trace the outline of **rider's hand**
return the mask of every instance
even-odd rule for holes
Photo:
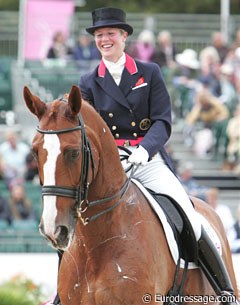
[[[149,158],[149,155],[146,149],[141,146],[139,146],[139,147],[135,149],[129,157],[128,160],[129,163],[139,164],[143,164],[143,165],[147,163]]]

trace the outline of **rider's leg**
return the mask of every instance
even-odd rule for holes
[[[176,175],[172,172],[159,155],[158,154],[155,158],[143,166],[139,166],[137,171],[135,172],[134,177],[139,181],[147,188],[152,190],[157,193],[164,194],[174,199],[184,211],[187,217],[190,222],[193,229],[196,240],[198,241],[201,235],[201,220],[194,208],[192,203],[189,198],[189,197]]]

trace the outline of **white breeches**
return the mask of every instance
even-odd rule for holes
[[[151,189],[157,193],[161,193],[169,196],[173,198],[182,208],[188,217],[192,225],[195,234],[196,240],[199,240],[201,233],[201,223],[200,218],[194,209],[192,204],[185,190],[182,185],[178,179],[165,163],[159,153],[154,156],[154,158],[145,165],[140,165],[134,174],[134,177],[142,183],[144,187]],[[130,165],[126,161],[122,161],[122,164],[125,169]],[[119,150],[120,155],[127,154],[123,151]],[[129,151],[135,149],[135,147],[128,147]]]

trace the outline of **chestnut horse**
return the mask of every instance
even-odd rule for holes
[[[58,289],[62,305],[94,305],[98,304],[109,305],[132,305],[164,303],[155,296],[165,296],[172,286],[176,266],[172,258],[161,223],[148,203],[141,191],[127,177],[120,162],[118,150],[113,137],[108,127],[92,106],[82,100],[80,91],[77,86],[73,86],[68,96],[64,99],[59,99],[46,104],[37,97],[33,95],[27,87],[24,88],[24,97],[27,107],[39,120],[38,131],[32,143],[32,150],[38,161],[40,181],[42,186],[43,204],[43,210],[39,230],[50,242],[53,247],[64,252],[63,258],[60,266],[58,280]],[[221,241],[224,259],[237,296],[236,282],[233,269],[230,251],[223,227],[213,210],[199,200],[195,199],[196,208],[212,225],[216,231]],[[199,268],[188,270],[184,291],[184,295],[215,295],[208,281]]]

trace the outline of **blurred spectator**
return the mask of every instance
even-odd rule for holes
[[[25,175],[24,177],[26,181],[32,181],[36,179],[39,181],[38,170],[38,166],[37,162],[34,157],[32,153],[31,152],[27,154],[26,159],[26,170]]]
[[[220,144],[224,143],[223,144],[226,150],[227,141],[226,132],[227,121],[229,116],[229,112],[226,106],[222,104],[220,100],[216,97],[206,88],[201,88],[197,94],[195,100],[195,104],[191,111],[186,118],[186,123],[188,124],[189,128],[193,128],[196,122],[199,121],[203,124],[203,128],[195,134],[194,145],[194,149],[195,153],[199,156],[204,156],[208,151],[211,147],[213,143],[213,137],[216,142],[215,145],[215,154],[219,153]]]
[[[156,63],[162,68],[162,67],[166,67],[170,68],[174,67],[176,63],[175,61],[175,57],[177,52],[175,47],[172,41],[172,37],[170,32],[168,31],[160,31],[158,35],[157,40],[157,44],[152,57],[152,61]]]
[[[235,34],[235,38],[231,46],[232,49],[235,49],[240,48],[240,29],[238,29]]]
[[[223,35],[224,34],[219,31],[212,33],[212,46],[216,49],[218,53],[220,58],[220,62],[223,63],[228,53],[229,49],[229,48],[226,43],[225,39]]]
[[[139,34],[136,42],[132,43],[129,47],[127,52],[134,58],[145,62],[149,62],[151,59],[153,55],[155,47],[155,38],[154,33],[150,30],[145,29]]]
[[[92,40],[91,36],[88,34],[84,32],[81,32],[78,37],[78,40],[75,47],[73,49],[73,53],[72,55],[74,60],[81,61],[87,60],[91,60],[100,59],[100,55],[98,50]]]
[[[235,235],[233,240],[232,241],[230,245],[232,253],[240,253],[240,205],[239,205],[237,210],[236,217],[236,221],[233,226]]]
[[[240,167],[240,104],[239,104],[236,109],[234,115],[229,121],[227,126],[227,130],[226,130],[228,138],[227,155],[227,164],[225,164],[225,169],[233,169],[237,167],[239,165]]]
[[[225,63],[221,65],[220,70],[220,75],[219,80],[220,82],[221,94],[219,97],[222,102],[226,105],[229,111],[230,115],[233,115],[234,111],[236,107],[237,100],[237,96],[235,88],[233,84],[234,70],[233,66],[230,64]]]
[[[14,131],[8,131],[6,134],[6,139],[0,146],[0,169],[1,175],[7,184],[8,186],[15,178],[23,178],[26,169],[26,165],[25,163],[26,157],[30,150],[29,146],[25,143],[20,140],[18,134]]]
[[[234,238],[235,238],[234,225],[234,219],[231,211],[228,206],[227,206],[224,204],[219,204],[219,190],[215,188],[213,189],[211,189],[208,193],[207,202],[216,212],[219,216],[223,224],[228,240],[231,243]]]
[[[52,45],[49,49],[47,53],[47,58],[52,59],[64,59],[68,58],[71,54],[72,53],[70,48],[67,45],[66,40],[63,33],[59,31],[54,34],[53,39]]]
[[[200,185],[193,177],[193,171],[192,173],[193,168],[193,164],[190,162],[184,162],[182,163],[181,163],[177,170],[178,175],[180,180],[188,195],[202,199],[204,201],[206,201],[208,195],[209,189],[208,187]]]
[[[184,74],[189,77],[189,73],[193,71],[190,70],[192,70],[195,72],[200,66],[200,64],[197,58],[197,52],[192,49],[186,49],[181,53],[176,55],[176,59],[177,63],[181,66],[182,69],[186,71]]]
[[[199,57],[200,63],[200,80],[211,91],[213,95],[218,96],[222,95],[221,94],[221,90],[220,85],[219,76],[220,58],[217,51],[214,47],[210,46],[208,46],[200,51]]]
[[[11,221],[11,213],[7,199],[2,197],[1,195],[0,197],[0,220],[4,220],[8,222],[10,225]]]
[[[219,66],[220,62],[220,58],[218,53],[216,49],[212,46],[207,46],[200,51],[199,55],[200,65],[204,75],[206,70],[206,74],[207,74],[213,70],[215,65]]]
[[[184,117],[191,109],[193,105],[193,101],[197,87],[199,82],[197,81],[199,74],[199,70],[200,64],[197,58],[197,54],[194,50],[190,49],[186,49],[181,53],[176,55],[176,59],[177,65],[174,72],[173,81],[173,85],[176,91],[176,99],[179,105],[179,112],[180,117]]]
[[[223,64],[228,64],[233,66],[233,69],[235,64],[236,58],[236,53],[237,47],[236,49],[232,48],[230,48],[228,52],[227,56],[226,56],[224,61]]]
[[[32,208],[32,204],[30,200],[26,197],[25,190],[23,185],[18,183],[11,185],[10,192],[9,204],[12,215],[12,220],[20,220],[35,219],[35,216]]]
[[[233,49],[230,50],[224,62],[224,66],[226,65],[231,67],[232,71],[231,78],[232,84],[233,84],[236,91],[236,95],[238,93],[239,95],[240,91],[240,88],[239,90],[240,84],[240,46],[239,48]],[[238,100],[240,103],[240,98]]]
[[[240,104],[240,77],[239,80],[236,85],[237,100],[237,103]]]

